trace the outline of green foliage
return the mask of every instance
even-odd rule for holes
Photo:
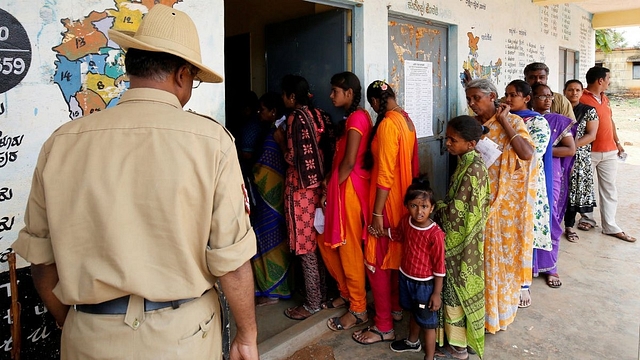
[[[612,49],[619,48],[623,48],[627,46],[627,43],[622,33],[619,32],[614,29],[599,29],[595,31],[595,43],[596,49],[608,53],[612,51]]]

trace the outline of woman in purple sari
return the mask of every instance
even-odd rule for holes
[[[551,229],[552,251],[546,251],[538,249],[534,249],[533,276],[546,275],[546,282],[549,287],[556,288],[562,286],[557,270],[557,264],[559,248],[559,239],[563,232],[562,220],[566,209],[570,175],[573,165],[576,148],[572,128],[575,121],[560,114],[549,113],[553,99],[553,94],[548,86],[539,83],[532,86],[533,99],[531,100],[533,109],[543,115],[549,124],[551,135],[549,143],[544,159],[545,173],[547,177],[547,189],[551,211]]]

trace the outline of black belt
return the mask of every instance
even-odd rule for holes
[[[97,304],[93,304],[75,305],[74,308],[78,311],[93,314],[126,314],[130,296],[129,295]],[[183,304],[195,299],[197,298],[190,298],[164,302],[156,302],[144,299],[144,311],[147,312],[166,308],[170,307],[174,309],[178,308]]]

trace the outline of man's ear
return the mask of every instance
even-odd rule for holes
[[[183,87],[189,85],[188,83],[190,76],[190,71],[187,65],[183,65],[176,70],[173,75],[174,79],[174,80],[179,87]]]

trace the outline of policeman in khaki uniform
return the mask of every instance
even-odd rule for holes
[[[231,359],[258,359],[252,271],[248,260],[256,253],[256,241],[248,216],[242,178],[233,140],[223,127],[210,119],[181,109],[190,98],[194,82],[221,82],[223,78],[202,64],[197,29],[185,13],[163,5],[156,5],[148,12],[134,37],[110,30],[109,37],[127,51],[125,63],[131,88],[123,94],[117,106],[65,124],[55,131],[43,146],[38,158],[25,216],[25,226],[13,246],[17,253],[31,263],[34,283],[45,304],[62,329],[61,359],[221,359],[221,306],[213,286],[219,278],[239,330],[231,346]]]

